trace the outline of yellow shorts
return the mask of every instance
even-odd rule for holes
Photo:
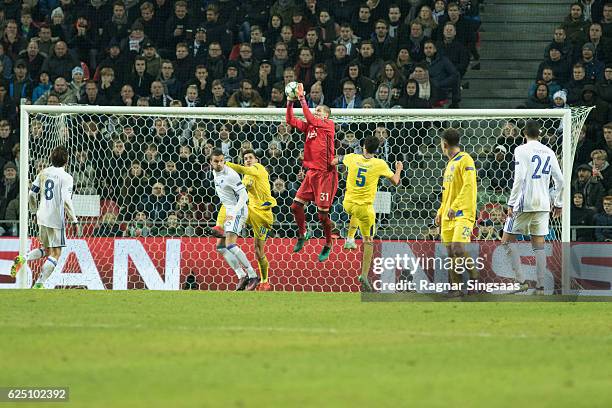
[[[271,209],[267,210],[255,209],[251,207],[248,207],[248,217],[246,222],[252,229],[254,238],[260,240],[266,240],[272,228],[274,221],[274,216]],[[222,205],[217,215],[216,226],[224,227],[226,215],[226,208]]]
[[[467,243],[471,242],[471,237],[474,224],[474,221],[461,218],[449,221],[442,221],[441,230],[441,239],[443,243]]]
[[[373,205],[362,205],[348,202],[344,202],[343,207],[352,220],[356,221],[362,236],[363,237],[372,237],[375,233],[375,225],[376,217]]]

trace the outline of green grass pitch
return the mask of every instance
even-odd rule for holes
[[[0,291],[0,386],[70,386],[70,407],[228,407],[271,406],[296,407],[360,406],[395,407],[612,407],[612,312],[611,303],[485,303],[361,302],[359,294],[103,291]],[[64,404],[19,403],[17,407],[58,407]]]

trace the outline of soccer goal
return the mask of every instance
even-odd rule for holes
[[[232,290],[235,278],[217,251],[211,232],[219,206],[207,157],[214,146],[221,147],[228,160],[240,162],[242,150],[254,149],[269,172],[272,191],[277,200],[275,227],[265,247],[270,265],[270,282],[275,291],[356,291],[361,252],[341,249],[349,222],[342,208],[344,181],[342,176],[331,213],[339,238],[328,261],[320,264],[316,258],[322,242],[314,206],[308,206],[307,221],[314,236],[300,253],[291,253],[296,232],[289,206],[304,174],[300,166],[303,136],[285,125],[285,109],[107,107],[22,105],[21,115],[19,252],[38,246],[36,221],[28,208],[28,187],[40,170],[48,165],[49,152],[58,145],[66,146],[71,154],[66,170],[75,177],[74,201],[82,229],[67,230],[67,245],[52,276],[46,281],[46,287],[77,287],[93,289],[179,289]],[[534,119],[542,123],[542,138],[559,156],[565,176],[564,205],[561,221],[553,223],[547,238],[548,272],[546,287],[549,293],[566,292],[574,288],[569,272],[563,269],[562,243],[570,244],[570,185],[574,148],[589,109],[585,108],[549,110],[411,110],[391,109],[369,110],[333,110],[331,118],[336,124],[336,154],[361,152],[360,141],[367,135],[376,134],[382,142],[378,156],[392,165],[399,160],[405,163],[402,183],[397,188],[382,182],[376,199],[377,223],[375,257],[433,257],[443,253],[433,221],[441,194],[441,177],[446,161],[440,151],[439,132],[450,125],[462,131],[462,147],[475,158],[478,169],[478,212],[469,252],[484,259],[481,279],[493,282],[508,280],[511,272],[496,249],[504,221],[504,208],[512,183],[512,153],[515,146],[522,143],[521,129],[527,120]],[[381,278],[392,281],[406,275],[435,282],[447,279],[445,271],[433,263],[411,270],[382,268]],[[34,261],[17,276],[16,287],[30,287],[41,267]],[[522,257],[527,277],[535,275],[529,244],[525,242]],[[247,228],[242,246],[256,266],[251,232]]]

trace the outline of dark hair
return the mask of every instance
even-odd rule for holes
[[[460,138],[461,136],[458,130],[454,128],[448,128],[443,131],[441,138],[451,147],[454,147],[459,146]]]
[[[217,156],[224,156],[224,155],[223,151],[219,148],[214,148],[211,153],[210,158]]]
[[[256,153],[253,149],[247,149],[242,151],[242,156],[243,160],[244,158],[247,154],[251,154],[256,158],[259,160],[259,158]]]
[[[68,157],[68,152],[66,148],[62,146],[57,146],[51,153],[50,158],[51,162],[54,167],[63,167],[67,163]]]
[[[364,147],[368,153],[372,154],[376,153],[380,145],[380,141],[376,136],[372,135],[371,135],[367,137],[366,138],[363,143]]]
[[[528,120],[526,124],[524,129],[524,133],[526,137],[533,139],[534,138],[538,138],[540,135],[540,123],[535,120]]]

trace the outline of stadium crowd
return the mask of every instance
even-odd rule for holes
[[[479,69],[479,57],[476,45],[480,22],[478,0],[450,2],[442,0],[282,0],[152,1],[0,0],[0,104],[0,165],[4,172],[0,185],[0,219],[18,219],[18,113],[20,103],[137,106],[285,107],[284,86],[295,79],[305,84],[311,108],[323,103],[338,108],[403,108],[458,107],[461,99],[461,79],[469,68]],[[74,156],[68,170],[75,176],[75,193],[101,195],[105,204],[102,222],[92,233],[104,235],[192,235],[200,232],[181,221],[211,218],[213,207],[210,179],[199,177],[208,166],[206,158],[212,147],[221,147],[231,160],[240,160],[240,151],[251,147],[259,150],[272,175],[273,190],[279,201],[279,221],[284,222],[295,185],[304,174],[299,164],[300,142],[285,124],[266,125],[253,131],[250,124],[236,122],[211,125],[162,118],[148,121],[129,120],[109,126],[100,120],[79,118],[70,131],[80,136],[71,145]],[[44,135],[57,130],[36,119],[30,125],[31,156],[34,169],[45,165]],[[375,130],[383,142],[383,154],[391,164],[403,150],[384,127],[373,126],[370,131]],[[358,151],[361,133],[347,129],[339,134],[339,151]],[[4,234],[16,234],[15,225],[4,225]],[[257,137],[247,139],[246,130]]]
[[[579,106],[593,107],[580,134],[575,155],[572,185],[572,226],[601,226],[596,229],[577,229],[576,239],[583,241],[612,241],[612,175],[612,168],[609,162],[612,158],[612,2],[596,0],[576,2],[570,5],[568,16],[554,30],[553,39],[544,51],[544,59],[538,68],[536,81],[529,87],[526,108],[559,108]]]

